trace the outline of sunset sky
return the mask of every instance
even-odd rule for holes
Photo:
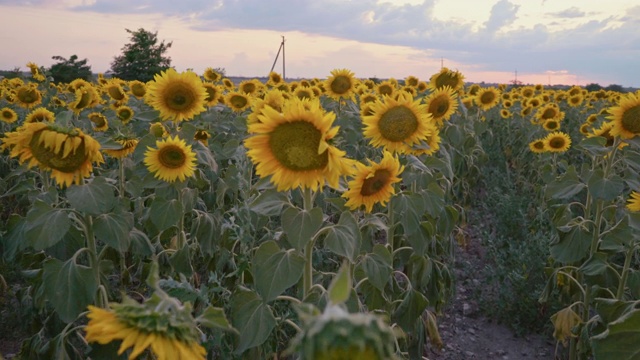
[[[468,82],[508,82],[516,77],[525,83],[585,85],[594,82],[602,85],[617,84],[640,88],[640,4],[635,0],[271,0],[0,0],[0,69],[26,68],[26,63],[32,61],[47,67],[56,62],[50,58],[56,54],[67,58],[74,54],[87,59],[94,72],[105,72],[130,38],[125,29],[135,30],[141,28],[158,33],[159,39],[174,42],[167,54],[178,72],[190,68],[199,73],[209,66],[224,68],[228,76],[266,76],[271,69],[283,35],[285,39],[286,78],[326,78],[333,69],[350,69],[359,78],[373,77],[402,79],[410,75],[426,80],[443,66],[461,71]],[[282,74],[281,57],[274,69]]]

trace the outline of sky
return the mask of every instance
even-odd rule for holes
[[[263,77],[273,68],[287,78],[327,78],[335,69],[350,69],[357,78],[377,77],[403,79],[410,75],[426,81],[443,66],[461,72],[469,82],[507,83],[516,79],[528,84],[604,85],[614,84],[640,88],[640,1],[634,0],[235,0],[0,0],[0,69],[26,68],[27,61],[48,67],[55,63],[54,56],[87,58],[93,72],[106,72],[114,58],[131,39],[125,29],[157,32],[158,39],[173,43],[167,53],[177,71],[191,69],[201,74],[206,67],[223,68],[228,76]],[[276,57],[284,38],[284,70],[282,52]]]

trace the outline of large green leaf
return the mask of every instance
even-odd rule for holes
[[[285,193],[276,191],[275,189],[269,189],[264,191],[253,200],[249,206],[251,210],[261,215],[268,216],[278,216],[282,211],[283,206],[288,203],[288,199]]]
[[[588,181],[588,188],[594,199],[600,199],[606,201],[612,200],[621,195],[624,188],[624,182],[622,178],[615,174],[610,175],[607,177],[604,176],[604,171],[601,169],[596,169],[591,175]]]
[[[335,276],[330,285],[328,289],[328,296],[331,303],[335,305],[341,304],[347,301],[350,297],[352,290],[352,281],[350,269],[350,264],[345,261],[341,267],[339,271]]]
[[[362,259],[361,265],[364,272],[368,278],[369,282],[381,291],[383,291],[390,278],[392,271],[392,255],[386,247],[380,244],[376,244],[373,248],[373,252],[365,255]]]
[[[217,308],[212,306],[208,306],[202,314],[196,318],[196,322],[202,325],[211,328],[215,328],[227,331],[232,331],[237,332],[231,325],[227,319],[224,312],[223,308]]]
[[[63,321],[68,323],[74,321],[81,312],[85,311],[87,306],[93,302],[98,287],[93,270],[86,266],[75,264],[75,256],[64,263],[56,259],[50,259],[46,261],[43,266],[43,280],[47,297]]]
[[[112,247],[122,253],[127,251],[131,242],[130,233],[133,229],[134,218],[132,213],[128,212],[114,212],[97,216],[94,220],[94,230],[97,239]]]
[[[231,308],[231,319],[233,327],[239,331],[239,337],[235,352],[239,354],[246,350],[264,343],[276,325],[276,321],[270,307],[264,303],[257,293],[243,288],[238,288],[230,300]]]
[[[393,320],[406,332],[413,332],[413,329],[416,323],[421,317],[429,302],[425,296],[418,292],[412,289],[411,289],[406,292],[403,300],[393,314]]]
[[[113,208],[116,199],[113,186],[107,183],[104,177],[96,177],[90,183],[83,185],[76,185],[69,187],[66,191],[67,198],[72,208],[90,215],[98,215],[109,212]]]
[[[558,231],[558,240],[552,244],[550,249],[551,255],[554,259],[562,263],[572,263],[584,259],[588,254],[590,247],[593,234],[582,229],[578,226],[573,227],[567,232]]]
[[[415,194],[406,194],[402,193],[395,196],[391,199],[391,205],[395,215],[395,217],[403,227],[405,235],[409,235],[419,231],[420,222],[424,213],[425,201],[421,195]]]
[[[13,261],[18,251],[23,244],[24,235],[24,231],[28,224],[26,219],[16,214],[11,214],[8,220],[7,225],[8,232],[5,234],[0,234],[0,242],[3,248],[3,258],[9,262]]]
[[[585,138],[576,146],[585,150],[589,153],[594,156],[603,156],[611,152],[611,148],[605,146],[607,140],[603,137],[599,136],[595,136],[593,137]]]
[[[635,308],[624,313],[614,321],[608,323],[605,331],[591,338],[593,351],[595,359],[635,360],[640,359],[640,329],[640,309]],[[640,302],[636,302],[638,307]]]
[[[54,245],[62,239],[70,228],[71,224],[67,211],[61,209],[53,208],[49,205],[41,201],[36,201],[31,209],[27,214],[26,219],[27,224],[25,227],[25,247],[31,246],[36,250],[43,250]]]
[[[361,242],[361,234],[355,218],[350,211],[346,211],[341,214],[338,224],[331,226],[327,228],[327,234],[325,240],[325,246],[333,252],[347,258],[353,263],[359,251]]]
[[[193,272],[193,268],[191,262],[191,258],[189,246],[190,245],[186,244],[180,249],[179,249],[170,256],[169,261],[174,270],[178,273],[184,274],[186,276],[191,276]]]
[[[586,187],[586,186],[579,178],[575,167],[570,166],[564,174],[547,185],[546,190],[546,195],[548,198],[559,199],[565,199],[576,195]]]
[[[305,258],[295,250],[291,249],[287,251],[281,250],[275,241],[267,241],[258,248],[254,256],[253,269],[257,292],[260,294],[265,302],[273,300],[288,288],[297,283],[302,275],[305,262]]]
[[[213,214],[196,210],[197,215],[192,224],[192,229],[191,234],[197,241],[203,254],[209,256],[213,256],[218,242],[220,231],[219,232],[220,226],[219,221],[215,218]]]
[[[322,225],[323,221],[323,212],[319,207],[315,207],[309,211],[303,210],[296,207],[290,207],[283,212],[282,217],[282,227],[284,232],[287,236],[289,243],[299,250],[303,249]]]
[[[153,201],[150,208],[150,219],[160,232],[172,226],[176,226],[183,215],[183,206],[177,199],[169,200],[157,196]]]

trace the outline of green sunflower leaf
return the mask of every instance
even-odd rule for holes
[[[276,320],[269,306],[264,303],[257,293],[244,288],[238,288],[230,299],[231,309],[231,321],[234,328],[237,329],[239,334],[235,351],[238,355],[250,348],[260,345],[265,342],[275,327]]]
[[[294,207],[289,207],[282,213],[282,227],[284,232],[287,236],[288,241],[298,250],[302,250],[320,228],[323,222],[323,213],[320,207],[315,207],[309,211],[304,210]]]
[[[287,250],[281,250],[275,241],[267,241],[260,246],[255,253],[253,265],[253,272],[257,291],[262,297],[265,302],[271,301],[281,294],[288,288],[297,283],[302,276],[305,260],[303,256],[293,249]]]
[[[32,246],[36,250],[43,250],[54,245],[64,238],[71,225],[71,221],[68,216],[68,212],[63,209],[54,208],[47,204],[41,201],[36,201],[29,212],[27,213],[26,220],[27,225],[24,228],[24,236],[25,240],[24,247]]]
[[[83,185],[75,185],[68,188],[66,194],[68,200],[72,208],[90,215],[98,215],[109,212],[113,208],[116,199],[113,186],[107,183],[104,177],[96,177],[90,183]]]
[[[75,256],[64,263],[56,259],[50,259],[46,261],[43,266],[43,281],[47,297],[57,312],[61,320],[67,323],[74,321],[81,312],[85,311],[87,305],[93,303],[98,286],[93,270],[89,267],[75,263]]]
[[[361,242],[361,234],[356,219],[350,211],[346,211],[341,214],[338,224],[326,228],[327,230],[327,234],[325,238],[325,246],[336,254],[346,257],[353,263],[359,251]]]

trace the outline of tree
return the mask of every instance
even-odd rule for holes
[[[14,69],[12,70],[0,70],[0,79],[4,78],[8,79],[17,78],[22,78],[23,74],[20,68],[21,67],[14,67]]]
[[[53,56],[52,59],[59,61],[48,70],[55,83],[69,83],[76,79],[83,79],[89,81],[91,80],[92,76],[91,66],[87,65],[88,60],[86,58],[77,62],[78,56],[74,54],[68,59],[61,56]]]
[[[136,31],[125,29],[131,36],[130,38],[131,42],[125,45],[122,49],[122,55],[117,56],[111,64],[111,71],[115,77],[125,80],[137,80],[145,82],[152,80],[155,74],[170,68],[171,64],[171,58],[165,55],[166,51],[171,47],[172,42],[166,43],[163,41],[158,44],[157,32],[152,33],[141,28]]]
[[[589,91],[590,92],[598,91],[602,89],[602,86],[596,83],[590,83],[585,86],[585,89]]]
[[[611,84],[606,87],[603,89],[609,91],[613,91],[617,92],[624,93],[626,92],[624,88],[620,85],[616,84]]]

